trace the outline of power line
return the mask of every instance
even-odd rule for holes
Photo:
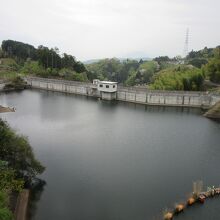
[[[183,57],[186,57],[188,54],[189,38],[189,28],[187,28],[185,38],[184,49],[183,53]]]

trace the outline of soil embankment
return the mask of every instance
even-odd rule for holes
[[[204,116],[209,117],[207,118],[220,119],[220,101],[218,102],[205,113]]]
[[[13,108],[8,107],[4,107],[0,105],[0,113],[13,112],[15,112],[15,109]]]
[[[23,190],[19,195],[17,201],[17,203],[15,211],[15,220],[25,220],[27,219],[27,215],[28,203],[30,191],[28,190]]]

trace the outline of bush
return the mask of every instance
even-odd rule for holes
[[[41,164],[35,157],[32,148],[29,143],[27,139],[28,138],[18,135],[9,127],[7,123],[0,119],[0,147],[1,145],[0,152],[0,160],[8,162],[8,166],[14,170],[15,172],[16,177],[22,178],[27,182],[25,183],[31,182],[32,178],[34,178],[37,174],[41,174],[44,170],[45,169]]]
[[[9,127],[7,123],[0,118],[0,179],[0,220],[13,220],[13,215],[9,208],[9,197],[10,193],[16,191],[18,192],[22,190],[24,186],[24,183],[31,184],[32,180],[36,175],[41,173],[44,171],[44,167],[40,163],[35,157],[32,149],[26,138],[22,136],[18,135]]]
[[[129,74],[128,79],[125,81],[125,85],[128,86],[134,86],[136,83],[136,72],[133,70],[131,70]]]
[[[86,82],[88,81],[87,74],[86,72],[80,73],[78,73],[74,71],[70,70],[66,68],[64,68],[60,70],[58,74],[61,77],[67,80],[71,80],[76,81]]]
[[[203,89],[204,75],[203,75],[201,70],[190,66],[180,65],[180,66],[173,68],[166,69],[161,71],[154,77],[154,81],[150,86],[151,89],[164,90],[184,90],[189,91],[193,90],[194,91],[199,90],[199,91]]]
[[[26,87],[26,83],[25,82],[21,77],[17,76],[17,77],[11,80],[11,82],[6,84],[4,88],[4,89],[8,90],[6,89],[17,89],[15,90],[24,89]]]
[[[190,60],[189,59],[188,63],[198,68],[200,68],[204,65],[208,63],[207,59],[201,58],[195,58]]]
[[[26,74],[38,75],[42,75],[45,74],[46,71],[45,70],[42,66],[41,67],[37,61],[33,61],[29,60],[27,61],[26,61],[23,68],[21,69],[21,73]]]
[[[209,62],[203,69],[206,75],[208,75],[211,81],[215,83],[220,83],[220,58],[214,58],[209,61]]]
[[[0,191],[0,220],[12,220],[13,218],[12,212],[9,210],[8,205],[8,201],[9,199],[7,193],[3,191]]]

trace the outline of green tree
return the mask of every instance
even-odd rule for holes
[[[191,66],[179,65],[179,66],[174,68],[170,68],[162,70],[155,75],[153,79],[153,83],[150,86],[151,89],[164,90],[186,90],[190,91],[193,90],[197,90],[199,91],[203,89],[204,75],[203,75],[201,70],[197,68]]]
[[[3,58],[4,57],[4,53],[2,49],[1,48],[0,46],[0,58]]]
[[[136,72],[134,69],[130,69],[128,78],[125,82],[125,85],[128,86],[133,86],[137,83],[136,78],[137,73]]]
[[[34,178],[37,174],[41,174],[44,170],[45,169],[41,164],[35,157],[32,148],[26,138],[22,136],[18,135],[9,127],[7,123],[0,119],[0,147],[1,145],[0,152],[0,160],[8,162],[8,166],[14,170],[15,174],[18,178],[22,178],[26,181],[24,182],[30,183],[33,177]]]
[[[111,59],[105,59],[98,61],[98,62],[86,65],[86,67],[88,70],[88,77],[91,81],[96,78],[102,80],[107,80],[116,81],[120,83],[125,83],[131,71],[131,69],[136,71],[138,68],[140,64],[138,61],[134,60],[130,60],[128,59],[124,61],[120,61],[119,59],[113,58]]]
[[[46,70],[40,65],[39,65],[38,61],[34,61],[28,60],[23,64],[25,65],[21,68],[20,72],[26,74],[41,75],[43,75],[44,74]]]
[[[37,58],[37,52],[35,48],[31,45],[16,41],[10,40],[4,40],[2,43],[2,48],[3,52],[7,55],[7,57],[15,58],[16,59],[20,62],[24,62],[27,58],[30,58],[36,60]]]
[[[195,58],[190,60],[189,59],[188,63],[198,68],[200,68],[204,65],[208,63],[207,59],[203,58]]]
[[[67,69],[74,70],[74,67],[76,63],[76,60],[74,56],[66,54],[67,53],[64,53],[61,59],[61,68],[65,68]]]
[[[7,162],[3,161],[0,160],[0,191],[4,191],[8,192],[13,191],[21,191],[24,185],[24,181],[21,179],[16,179],[16,173],[13,169],[8,167]]]
[[[204,68],[204,72],[209,76],[211,81],[216,83],[220,83],[220,59],[216,58],[213,58],[213,60],[212,58]]]
[[[8,207],[9,205],[9,196],[10,192],[14,191],[18,191],[18,192],[22,190],[24,183],[24,181],[22,180],[16,179],[15,171],[12,169],[8,167],[8,163],[0,160],[0,220],[10,220],[14,217]]]
[[[10,211],[8,207],[9,205],[9,201],[8,203],[9,199],[8,194],[4,191],[0,191],[0,220],[11,220],[13,219],[13,215],[11,211]]]
[[[163,62],[167,62],[171,60],[168,56],[160,56],[155,58],[154,57],[154,61],[157,61],[159,63]]]

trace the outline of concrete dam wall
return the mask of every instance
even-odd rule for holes
[[[218,101],[216,100],[220,100],[220,96],[213,97],[211,94],[202,92],[198,92],[176,91],[163,91],[145,90],[145,91],[137,89],[138,90],[132,89],[122,88],[117,91],[117,100],[139,103],[152,105],[173,106],[199,107],[207,107],[207,108],[213,105]]]
[[[43,78],[27,77],[29,78],[25,78],[25,80],[29,86],[30,85],[33,88],[43,89],[46,90],[62,92],[69,93],[78,94],[87,96],[100,97],[100,95],[98,91],[97,90],[96,86],[90,83],[84,83],[73,81],[62,80],[48,79]]]
[[[0,83],[0,91],[2,91],[4,89],[5,83]]]
[[[176,91],[162,91],[150,90],[133,87],[118,87],[117,92],[109,94],[98,91],[97,86],[91,83],[83,83],[79,82],[62,80],[49,79],[41,78],[29,77],[25,79],[27,84],[34,88],[69,93],[77,94],[105,99],[115,99],[121,101],[152,105],[173,106],[199,107],[207,108],[213,106],[216,102],[220,101],[220,96],[216,94],[205,92],[198,92]]]
[[[8,81],[2,80],[0,80],[0,91],[3,91],[5,86],[7,82]]]

